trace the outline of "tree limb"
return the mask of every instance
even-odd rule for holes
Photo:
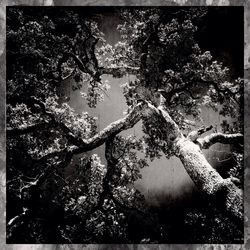
[[[78,154],[89,151],[103,144],[111,135],[115,135],[119,133],[124,130],[131,128],[142,118],[143,112],[146,108],[148,106],[146,102],[141,102],[136,105],[125,117],[113,122],[101,131],[89,139],[83,139],[74,135],[70,129],[63,123],[57,121],[53,113],[46,110],[45,104],[36,98],[33,97],[28,100],[29,104],[33,105],[37,104],[41,109],[44,114],[48,116],[51,120],[52,124],[59,126],[63,131],[70,142],[72,142],[74,146],[70,147],[66,150],[64,149],[60,151],[51,153],[41,158],[40,160],[46,160],[56,156],[67,154]],[[35,126],[28,127],[24,129],[13,129],[13,131],[10,130],[9,132],[15,134],[22,134],[32,132],[35,130],[36,126],[41,126],[39,125],[33,125]]]
[[[110,136],[115,135],[119,133],[124,130],[131,128],[140,120],[143,114],[143,111],[145,111],[147,104],[142,102],[140,102],[134,107],[132,111],[123,118],[120,119],[112,123],[91,138],[86,140],[82,140],[82,142],[81,146],[77,148],[72,150],[72,154],[77,154],[92,150],[93,149],[103,144]]]
[[[243,135],[239,133],[233,134],[214,133],[211,134],[202,138],[197,139],[197,141],[202,149],[207,149],[211,146],[216,143],[229,144],[238,144],[242,145],[243,143]]]

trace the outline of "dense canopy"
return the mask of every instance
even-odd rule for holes
[[[204,8],[114,8],[111,13],[119,17],[118,29],[121,38],[114,46],[105,42],[105,34],[98,28],[105,15],[105,8],[31,8],[9,7],[7,11],[7,197],[7,242],[12,243],[28,243],[143,242],[171,242],[167,227],[158,222],[156,216],[145,204],[142,194],[134,188],[133,183],[141,177],[140,170],[157,157],[179,157],[189,175],[201,193],[210,211],[193,211],[186,221],[188,226],[205,223],[214,230],[190,239],[196,241],[220,242],[241,236],[243,209],[242,199],[243,107],[243,81],[221,62],[214,59],[209,51],[202,49],[199,45],[199,32],[204,28],[209,10]],[[126,75],[133,75],[134,79],[123,85],[123,92],[127,105],[126,115],[113,122],[101,131],[97,130],[97,118],[84,110],[79,114],[67,103],[67,98],[63,98],[58,95],[58,89],[69,79],[73,78],[73,91],[79,91],[89,107],[94,108],[106,98],[110,87],[109,82],[102,79],[106,74],[116,78],[121,78]],[[225,177],[217,172],[206,159],[202,151],[216,143],[231,144],[235,162],[226,172]],[[211,133],[213,128],[206,123],[202,128],[194,125],[202,123],[201,114],[203,107],[212,109],[225,117],[219,131]],[[119,133],[134,126],[142,120],[143,138],[138,138],[132,135],[123,136]],[[96,154],[90,152],[105,143],[105,162]],[[144,230],[139,232],[134,237],[133,221],[136,219]],[[224,228],[231,231],[227,236],[223,235]],[[222,225],[218,230],[214,218]],[[206,137],[201,136],[206,132],[211,132]],[[153,230],[151,225],[157,225]]]

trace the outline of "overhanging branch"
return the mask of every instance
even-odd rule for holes
[[[214,133],[211,134],[202,138],[197,139],[197,141],[202,149],[207,149],[211,146],[216,143],[229,144],[233,144],[242,145],[243,143],[243,135],[239,133],[233,134]]]
[[[54,157],[68,156],[71,158],[74,154],[78,154],[86,152],[92,150],[97,147],[101,145],[111,136],[116,135],[122,131],[133,127],[137,122],[139,122],[147,106],[147,102],[141,102],[136,105],[125,117],[113,122],[101,131],[89,139],[84,139],[80,137],[75,136],[71,130],[63,123],[57,121],[53,113],[47,110],[44,103],[35,98],[29,98],[29,105],[38,105],[44,114],[48,116],[51,120],[49,124],[53,124],[60,127],[65,134],[68,139],[73,145],[65,149],[47,154],[40,158],[34,161],[41,162],[45,162]],[[36,125],[19,129],[9,129],[9,133],[13,135],[27,134],[33,132],[38,127],[44,126],[44,124]]]
[[[82,142],[81,146],[73,150],[72,151],[73,154],[77,154],[89,151],[101,145],[111,136],[113,136],[119,133],[124,130],[131,128],[138,122],[139,122],[143,114],[143,112],[146,108],[147,107],[147,103],[141,102],[136,105],[130,113],[125,116],[125,117],[113,122],[101,131],[88,140],[82,140]]]

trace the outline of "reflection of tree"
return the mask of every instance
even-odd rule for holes
[[[219,208],[237,223],[241,224],[243,213],[242,194],[236,172],[242,168],[240,163],[242,151],[242,120],[240,116],[242,111],[242,81],[229,79],[229,70],[213,59],[209,52],[201,50],[195,40],[196,26],[207,12],[201,8],[163,11],[157,8],[143,9],[133,9],[121,11],[121,23],[118,27],[122,39],[112,47],[105,43],[104,35],[99,31],[96,20],[100,15],[83,15],[80,11],[59,9],[56,13],[50,9],[43,9],[38,13],[33,9],[9,8],[8,12],[7,25],[7,70],[8,160],[8,218],[7,230],[9,240],[41,242],[55,240],[67,242],[77,241],[94,242],[109,240],[130,241],[126,230],[129,214],[134,212],[146,217],[147,212],[143,204],[141,195],[131,186],[140,176],[140,169],[147,165],[146,160],[138,158],[138,151],[145,152],[145,158],[153,159],[164,155],[168,158],[174,156],[178,157],[189,175],[198,188],[211,202],[215,200]],[[74,77],[74,90],[80,89],[84,83],[88,89],[80,94],[87,100],[89,107],[94,107],[104,99],[109,87],[107,82],[102,82],[101,76],[106,74],[119,78],[128,74],[135,75],[136,79],[123,86],[128,108],[126,116],[110,124],[100,132],[96,133],[96,119],[86,112],[79,115],[66,103],[61,103],[56,93],[57,89],[67,78]],[[232,144],[240,148],[235,154],[239,163],[229,178],[225,179],[210,165],[202,153],[202,149],[207,149],[215,143]],[[182,134],[190,125],[200,120],[201,107],[207,106],[216,110],[218,104],[222,107],[220,113],[225,116],[229,116],[238,121],[231,126],[223,124],[224,133],[217,132],[201,138],[202,134],[211,130],[211,126],[198,128],[187,135]],[[75,156],[91,151],[105,143],[106,165],[102,164],[97,155],[83,157],[80,163],[74,164]],[[139,139],[133,136],[121,137],[119,133],[134,126],[141,120],[144,137]],[[63,171],[69,165],[75,165],[76,169],[68,178]],[[25,230],[29,232],[29,236],[22,235]],[[51,210],[46,214],[46,206]],[[47,227],[52,231],[45,232]]]

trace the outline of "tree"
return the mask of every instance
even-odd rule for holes
[[[17,242],[23,241],[23,227],[31,233],[24,240],[30,242],[63,241],[68,242],[94,242],[117,239],[117,242],[130,240],[126,232],[127,214],[133,211],[144,216],[148,213],[143,204],[143,197],[131,186],[140,176],[140,169],[148,164],[146,160],[164,156],[168,158],[175,156],[179,158],[187,172],[199,190],[211,201],[223,211],[236,223],[242,224],[243,212],[242,190],[237,185],[241,182],[234,173],[230,178],[224,179],[207,161],[202,151],[216,143],[231,144],[238,148],[235,153],[240,161],[243,149],[242,120],[242,100],[243,82],[239,79],[234,80],[230,75],[230,70],[212,58],[210,52],[201,50],[195,38],[200,22],[207,12],[204,8],[167,9],[167,11],[160,8],[134,8],[117,10],[122,21],[117,27],[121,35],[121,40],[114,46],[105,43],[104,35],[98,28],[100,13],[85,12],[75,9],[67,10],[60,8],[56,10],[48,8],[39,9],[39,13],[33,8],[9,7],[7,14],[7,163],[7,200],[7,240]],[[81,94],[93,108],[104,99],[109,86],[107,82],[102,82],[102,76],[109,75],[118,78],[128,74],[134,75],[136,79],[122,86],[128,107],[126,116],[113,122],[101,131],[97,132],[96,119],[86,112],[79,115],[63,100],[57,96],[57,89],[70,77],[74,78],[74,90],[80,90],[84,84],[87,90]],[[193,122],[200,120],[201,108],[207,106],[234,120],[232,125],[224,121],[224,131],[212,133],[202,138],[204,132],[211,131],[212,127],[201,127],[185,135]],[[122,137],[119,133],[136,125],[141,120],[144,138]],[[102,163],[99,156],[94,154],[89,157],[85,154],[102,145],[105,144],[106,164]],[[75,166],[75,170],[69,179],[65,177],[65,169],[69,166]],[[57,219],[46,214],[46,206],[57,212]],[[48,227],[57,232],[52,239],[49,231],[45,232]],[[142,160],[138,157],[138,150],[146,154]]]

